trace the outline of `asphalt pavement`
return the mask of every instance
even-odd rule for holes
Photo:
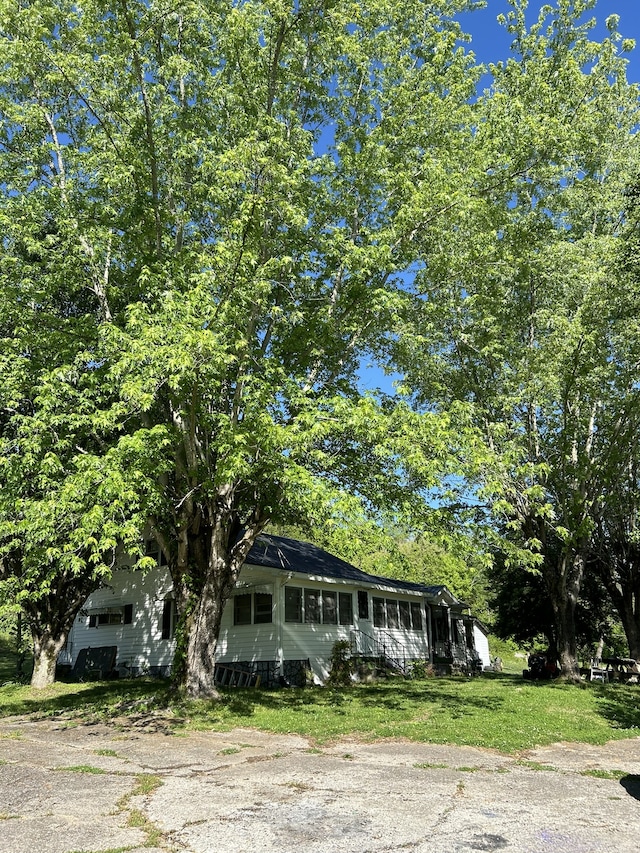
[[[514,756],[481,749],[390,741],[371,743],[348,740],[320,747],[296,735],[271,735],[244,728],[224,733],[175,734],[163,719],[152,717],[106,725],[76,725],[72,720],[19,718],[0,721],[0,853],[70,853],[108,851],[122,853],[254,853],[380,853],[384,851],[427,853],[467,853],[471,851],[505,851],[509,853],[637,853],[640,849],[640,737],[597,746],[558,744]]]

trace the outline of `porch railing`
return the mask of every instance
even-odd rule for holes
[[[350,635],[351,649],[352,654],[378,659],[388,668],[406,675],[409,662],[413,660],[408,653],[408,649],[392,635],[380,628],[375,636],[361,630],[352,630]]]

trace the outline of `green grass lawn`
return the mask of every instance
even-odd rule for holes
[[[365,740],[400,738],[418,742],[445,743],[492,748],[508,753],[560,741],[601,744],[611,739],[640,736],[640,686],[587,684],[577,687],[559,683],[531,683],[516,675],[498,674],[473,678],[434,678],[423,681],[396,680],[338,690],[327,688],[225,691],[220,702],[184,702],[171,697],[166,681],[139,680],[57,685],[43,691],[32,691],[28,686],[8,685],[0,688],[0,716],[32,714],[42,717],[61,716],[71,725],[100,719],[126,726],[130,719],[153,714],[177,730],[228,730],[235,727],[252,727],[271,732],[299,734],[321,744],[347,737]]]

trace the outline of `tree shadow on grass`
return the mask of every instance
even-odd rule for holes
[[[254,714],[257,707],[295,712],[307,712],[310,706],[315,706],[319,709],[330,708],[333,713],[339,713],[352,699],[364,708],[374,707],[395,711],[402,711],[413,705],[431,704],[435,706],[446,706],[449,714],[462,715],[472,709],[492,712],[502,707],[504,700],[500,696],[489,697],[462,693],[460,689],[463,679],[439,677],[423,681],[381,682],[344,688],[292,688],[272,691],[236,690],[224,692],[223,703],[232,713],[248,717]],[[510,685],[517,683],[514,677],[504,676],[503,681]]]
[[[600,694],[597,703],[598,713],[611,724],[612,728],[619,729],[640,729],[640,686],[636,685],[609,685],[598,688]]]
[[[0,713],[1,717],[32,715],[37,718],[51,716],[64,713],[70,716],[109,718],[138,707],[167,704],[170,696],[170,685],[167,679],[137,679],[86,684],[80,689],[65,689],[65,685],[59,683],[40,692],[27,687],[12,686],[4,687],[0,693]]]

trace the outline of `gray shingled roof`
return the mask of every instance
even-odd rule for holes
[[[390,586],[409,592],[416,592],[433,598],[447,588],[442,585],[430,586],[368,574],[339,558],[310,543],[266,534],[261,534],[251,549],[246,562],[249,564],[322,577],[344,580],[363,585]]]

